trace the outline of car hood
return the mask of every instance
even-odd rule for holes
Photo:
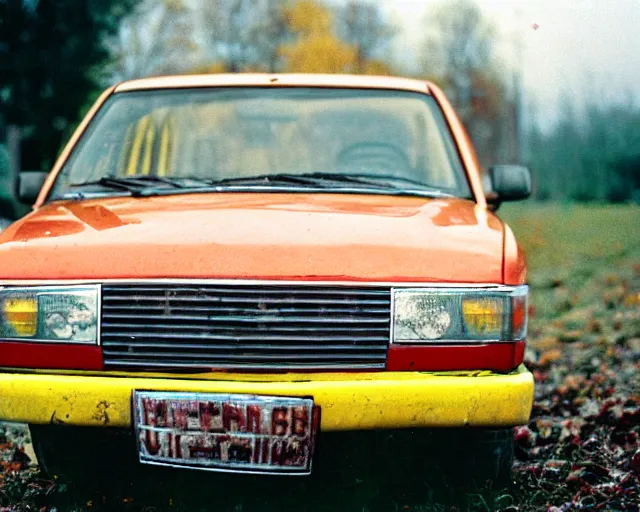
[[[143,198],[114,198],[49,204],[33,212],[0,233],[0,280],[112,279],[147,278],[209,278],[232,279],[400,281],[409,282],[502,282],[504,226],[497,217],[467,200],[332,194],[235,194],[219,193]]]

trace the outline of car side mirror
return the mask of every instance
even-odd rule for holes
[[[489,168],[488,173],[490,184],[490,193],[487,194],[487,202],[494,207],[494,211],[503,201],[515,201],[525,199],[529,197],[532,191],[530,170],[527,167],[515,165],[500,165]]]
[[[46,180],[48,173],[41,171],[23,171],[18,175],[17,192],[18,197],[21,202],[31,204],[35,202]]]

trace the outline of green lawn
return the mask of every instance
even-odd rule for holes
[[[534,278],[541,274],[556,272],[560,275],[568,275],[575,267],[590,266],[599,267],[613,265],[619,260],[637,253],[640,248],[640,205],[590,205],[537,203],[528,202],[517,204],[504,204],[497,214],[511,226],[518,240],[526,252],[531,274]]]
[[[535,315],[533,322],[555,318],[566,309],[571,309],[575,306],[593,306],[596,293],[619,293],[620,281],[632,278],[634,264],[640,265],[640,205],[604,205],[552,204],[527,202],[519,204],[506,204],[498,212],[499,216],[510,225],[526,254]]]

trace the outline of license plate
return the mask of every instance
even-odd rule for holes
[[[310,474],[315,437],[319,420],[319,408],[314,407],[313,399],[229,394],[134,391],[134,419],[140,463],[177,466],[216,471],[289,474]]]

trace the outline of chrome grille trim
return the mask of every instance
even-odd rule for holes
[[[111,370],[163,370],[206,371],[214,369],[291,371],[300,370],[372,370],[385,368],[390,337],[391,307],[391,287],[310,285],[273,282],[269,285],[202,283],[105,283],[102,288],[102,345],[105,368]]]

